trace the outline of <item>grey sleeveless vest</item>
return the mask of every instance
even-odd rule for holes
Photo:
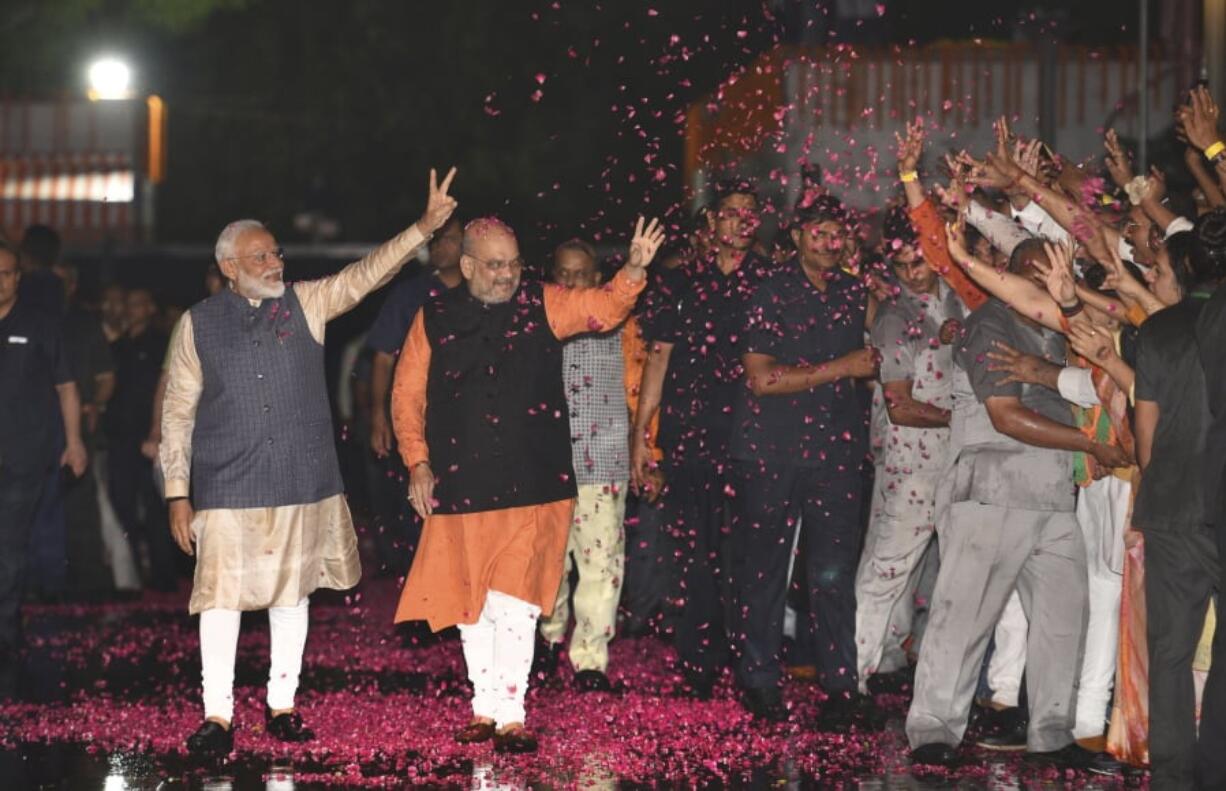
[[[192,498],[195,509],[271,507],[312,503],[343,492],[325,383],[324,347],[313,338],[297,296],[290,286],[282,298],[264,300],[257,308],[228,288],[190,309],[196,349],[203,371],[203,390],[198,404],[192,442]]]

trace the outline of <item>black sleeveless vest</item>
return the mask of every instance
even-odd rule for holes
[[[432,350],[427,389],[426,431],[431,467],[438,480],[434,492],[437,514],[469,513],[551,502],[576,497],[569,430],[569,419],[562,378],[562,345],[548,327],[541,284],[523,284],[506,304],[488,305],[473,297],[466,286],[455,289],[424,305],[424,328]]]
[[[257,308],[228,288],[194,306],[190,312],[195,344],[203,372],[203,389],[197,408],[192,443],[192,498],[195,509],[271,507],[313,503],[343,491],[325,383],[324,347],[314,339],[293,288],[287,288],[282,298],[264,300]]]

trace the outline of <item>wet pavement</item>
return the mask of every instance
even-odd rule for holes
[[[0,706],[0,789],[295,789],[421,786],[482,789],[794,788],[901,789],[1141,788],[1146,784],[1143,773],[1112,779],[1028,767],[1019,757],[968,750],[966,766],[954,773],[911,774],[902,727],[906,695],[878,695],[877,702],[891,714],[884,733],[820,732],[812,726],[823,696],[813,684],[789,682],[786,692],[793,713],[787,724],[755,724],[738,704],[731,683],[725,679],[713,700],[702,702],[683,697],[672,649],[654,637],[617,640],[612,649],[610,671],[615,693],[580,693],[570,689],[567,670],[554,682],[529,692],[529,725],[541,738],[541,750],[534,756],[496,756],[488,745],[457,746],[450,736],[469,716],[460,645],[454,635],[426,641],[390,626],[398,587],[393,580],[368,580],[355,594],[316,594],[298,705],[318,739],[305,745],[282,745],[263,732],[263,687],[267,672],[267,619],[261,612],[244,616],[236,677],[235,754],[217,765],[197,765],[185,756],[182,740],[200,723],[197,621],[186,614],[186,595],[149,594],[136,601],[97,605],[30,606],[25,609],[27,645],[20,700]]]

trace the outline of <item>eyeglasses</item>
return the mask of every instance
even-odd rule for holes
[[[470,254],[464,254],[484,265],[490,271],[496,273],[506,270],[511,271],[521,271],[525,263],[523,257],[518,257],[509,261],[499,260],[485,260]]]
[[[255,259],[261,265],[266,264],[270,258],[282,262],[285,260],[284,248],[277,248],[270,251],[263,251],[242,256],[231,256],[229,260]]]

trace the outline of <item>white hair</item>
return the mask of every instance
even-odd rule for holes
[[[252,219],[241,219],[229,223],[220,233],[215,244],[215,259],[219,265],[223,260],[233,257],[235,244],[240,236],[245,232],[252,230],[267,230],[262,222]]]

